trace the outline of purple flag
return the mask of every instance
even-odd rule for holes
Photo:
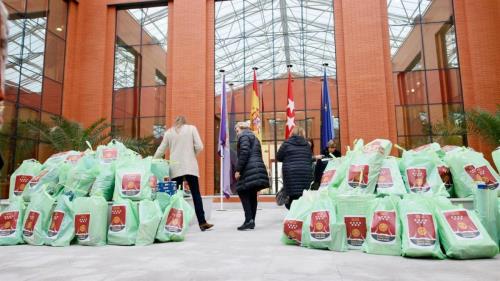
[[[228,127],[227,120],[228,122],[227,105],[227,97],[225,83],[225,76],[223,72],[222,77],[222,85],[221,104],[220,121],[219,142],[218,151],[221,158],[220,190],[221,190],[226,198],[229,198],[231,193],[230,184],[231,163],[230,152],[230,143],[228,139]]]

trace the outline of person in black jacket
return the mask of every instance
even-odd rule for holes
[[[305,137],[305,132],[303,128],[299,127],[295,127],[292,131],[291,135],[280,147],[277,153],[277,160],[283,162],[282,171],[285,191],[289,198],[285,204],[286,208],[289,209],[293,201],[301,197],[304,190],[309,188],[313,178],[311,161],[312,157],[311,147]]]
[[[320,159],[318,159],[316,163],[314,174],[314,186],[318,186],[320,185],[322,176],[328,162]],[[337,148],[336,142],[334,140],[330,140],[327,147],[323,150],[322,155],[327,158],[331,158],[331,154],[332,155],[337,158],[341,157],[341,153],[340,152]]]
[[[269,187],[269,179],[266,167],[263,161],[260,141],[249,129],[249,124],[245,122],[238,122],[235,127],[236,132],[238,136],[237,151],[238,160],[236,167],[235,177],[237,181],[236,185],[236,189],[242,203],[245,214],[245,220],[243,224],[236,229],[240,230],[255,229],[255,220],[257,208],[257,195],[258,191]]]

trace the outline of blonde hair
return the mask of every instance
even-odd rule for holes
[[[186,124],[186,120],[185,116],[179,115],[180,116],[176,116],[174,125],[176,128],[180,128],[182,126]]]
[[[294,127],[294,128],[291,133],[291,136],[300,136],[305,138],[305,131],[302,127],[298,126]]]
[[[238,129],[249,129],[250,127],[250,126],[249,122],[243,121],[239,121],[241,122],[237,122],[234,128],[235,130]]]

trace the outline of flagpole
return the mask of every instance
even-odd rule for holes
[[[218,148],[221,149],[220,160],[220,177],[219,175],[220,183],[220,207],[221,208],[216,211],[225,211],[223,204],[224,198],[224,182],[223,169],[224,157],[225,157],[223,148]],[[226,70],[223,69],[219,70],[220,74],[221,72],[223,84],[222,82],[222,87],[225,87],[224,82],[225,84],[225,71]],[[227,117],[221,115],[221,119],[220,126],[219,130],[222,130],[222,118],[226,118]],[[222,111],[223,102],[222,98],[226,98],[221,95],[221,113]],[[224,89],[221,90],[224,91]]]

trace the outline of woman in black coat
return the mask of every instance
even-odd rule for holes
[[[235,177],[237,181],[236,186],[236,190],[240,198],[245,214],[245,220],[243,224],[236,229],[240,230],[255,229],[255,220],[257,208],[257,195],[258,191],[269,187],[269,179],[266,167],[262,158],[261,145],[259,139],[249,129],[248,123],[244,122],[238,122],[235,127],[236,132],[238,136],[237,151],[238,160],[236,167]]]
[[[305,132],[303,128],[299,127],[295,127],[293,130],[291,135],[280,147],[277,154],[277,160],[283,163],[282,170],[283,178],[283,182],[286,194],[289,198],[285,204],[286,208],[289,209],[293,201],[301,197],[304,190],[309,188],[313,178],[312,168],[311,164],[312,154],[310,146],[308,142],[305,138]]]

